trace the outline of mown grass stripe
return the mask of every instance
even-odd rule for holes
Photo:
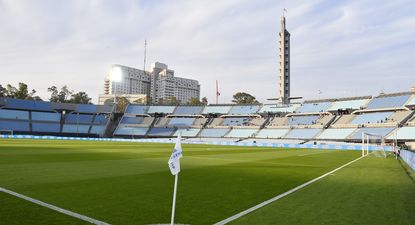
[[[110,225],[108,223],[91,218],[62,208],[46,203],[41,201],[12,191],[4,188],[0,187],[0,191],[11,195],[28,201],[33,203],[50,209],[67,215],[93,224],[100,225]]]
[[[307,186],[343,168],[363,158],[365,156],[362,156],[349,162],[331,171],[309,181],[290,190],[274,197],[268,200],[256,205],[241,212],[223,220],[214,224],[215,225],[223,225],[233,221],[254,211],[280,199]]]

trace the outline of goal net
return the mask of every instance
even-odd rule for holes
[[[13,130],[0,130],[0,135],[13,135]]]
[[[385,150],[385,137],[379,134],[369,133],[362,132],[362,156],[385,157],[383,158],[387,158],[387,154]]]

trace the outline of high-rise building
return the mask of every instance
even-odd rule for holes
[[[280,40],[279,41],[279,47],[280,55],[279,53],[280,63],[280,72],[279,70],[280,76],[280,96],[282,104],[289,104],[290,102],[290,33],[287,31],[286,26],[286,22],[284,14],[281,18],[281,30],[279,33]]]
[[[174,98],[181,103],[187,103],[193,98],[200,99],[200,87],[199,82],[195,80],[177,77],[174,76],[174,71],[169,69],[166,64],[156,62],[151,65],[151,72],[145,71],[130,67],[115,64],[113,65],[109,75],[105,78],[104,89],[104,94],[114,94],[118,95],[127,94],[144,94],[150,97],[151,103],[156,104],[161,102],[169,98]],[[114,71],[120,72],[121,80],[117,82],[111,80],[111,76]]]

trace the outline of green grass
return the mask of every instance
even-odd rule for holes
[[[170,221],[173,182],[175,178],[169,173],[167,162],[174,144],[96,142],[74,141],[16,140],[0,140],[0,186],[11,190],[87,216],[113,224],[145,224],[166,223]],[[359,151],[311,150],[290,150],[267,148],[199,145],[183,145],[184,155],[181,161],[182,171],[179,176],[179,181],[176,212],[176,222],[190,224],[211,224],[217,222],[288,190],[359,157]],[[362,219],[386,211],[389,221],[394,221],[403,215],[411,219],[415,215],[405,208],[415,206],[406,199],[414,198],[415,185],[395,159],[385,159],[367,158],[277,202],[235,221],[235,224],[339,224],[335,218],[348,218],[344,224],[379,224],[378,220]],[[0,193],[0,224],[86,224],[83,222],[8,195]],[[369,206],[365,215],[355,208]],[[391,205],[397,213],[391,213]],[[328,212],[326,217],[317,216]],[[354,218],[361,223],[354,223]],[[311,209],[322,211],[317,213]]]

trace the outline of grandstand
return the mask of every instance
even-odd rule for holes
[[[117,118],[113,112],[113,106],[102,106],[75,104],[67,104],[10,99],[0,99],[0,130],[11,131],[16,134],[27,134],[69,136],[138,138],[169,138],[174,137],[181,133],[184,138],[208,138],[248,142],[281,143],[305,143],[310,141],[341,142],[360,142],[362,132],[374,133],[383,136],[390,141],[396,139],[402,143],[407,142],[412,143],[415,139],[415,93],[403,93],[383,94],[375,97],[367,96],[337,99],[329,99],[306,101],[302,104],[282,105],[213,105],[203,106],[181,106],[145,105],[131,104],[127,106],[124,113]]]

